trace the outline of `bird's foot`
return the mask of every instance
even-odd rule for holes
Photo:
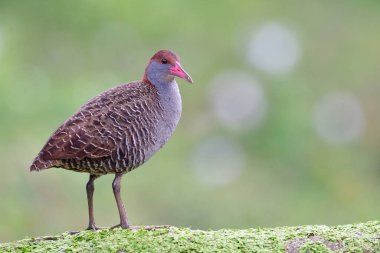
[[[89,225],[84,231],[91,231],[89,230],[96,231],[96,230],[109,229],[106,227],[99,227],[93,224],[94,225]],[[77,234],[83,231],[68,231],[66,232],[71,235]]]
[[[128,229],[131,227],[127,224],[120,223],[122,224],[118,224],[111,227],[111,229],[119,228],[119,227],[123,229]]]
[[[94,224],[89,224],[89,226],[85,229],[88,230],[93,230],[93,231],[97,230],[106,229],[102,227],[98,227]]]

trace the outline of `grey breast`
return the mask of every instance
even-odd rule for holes
[[[156,127],[156,144],[149,146],[145,154],[147,160],[164,145],[168,140],[174,131],[179,121],[181,115],[182,109],[182,103],[178,85],[175,80],[171,81],[173,82],[161,84],[163,85],[157,84],[155,85],[158,91],[159,100],[161,111],[161,116]]]

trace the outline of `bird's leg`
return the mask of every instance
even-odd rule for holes
[[[89,222],[89,226],[88,224],[87,230],[95,230],[100,229],[95,225],[95,221],[93,213],[93,202],[94,184],[94,180],[100,176],[90,174],[89,180],[86,185],[87,196],[88,202]]]
[[[120,217],[120,224],[113,227],[118,227],[125,228],[123,229],[129,228],[128,222],[125,209],[123,202],[121,198],[120,191],[120,182],[123,174],[121,173],[116,173],[115,178],[112,184],[113,190],[117,205]]]

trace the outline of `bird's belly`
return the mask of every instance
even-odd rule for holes
[[[65,169],[72,170],[78,172],[82,172],[89,173],[95,175],[104,175],[110,173],[129,171],[134,169],[127,165],[126,164],[126,160],[116,160],[111,157],[103,157],[101,158],[85,158],[80,160],[74,159],[65,159],[61,160],[61,164],[57,166]]]

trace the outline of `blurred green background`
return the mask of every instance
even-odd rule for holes
[[[203,229],[238,228],[308,224],[340,224],[379,219],[380,207],[380,98],[380,14],[380,1],[133,1],[1,1],[0,6],[0,159],[1,163],[0,190],[0,242],[31,236],[44,235],[85,228],[88,222],[85,186],[89,175],[54,168],[40,173],[29,173],[29,166],[52,132],[84,103],[97,94],[115,85],[141,78],[146,64],[155,51],[162,48],[172,49],[181,56],[183,66],[196,82],[191,86],[179,79],[183,102],[183,115],[176,132],[167,145],[146,164],[123,178],[122,191],[131,224],[168,224]],[[99,226],[111,226],[119,221],[111,186],[113,175],[97,179],[95,186],[95,217]]]

